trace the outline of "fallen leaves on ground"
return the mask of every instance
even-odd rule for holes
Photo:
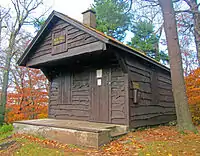
[[[189,155],[191,156],[200,155],[200,134],[195,134],[191,132],[186,132],[182,133],[177,131],[176,127],[160,126],[156,128],[145,129],[141,131],[131,132],[124,136],[118,139],[114,140],[108,144],[103,146],[98,150],[90,148],[79,147],[74,145],[61,144],[55,141],[44,139],[29,135],[21,135],[17,134],[12,136],[20,143],[21,147],[25,147],[27,143],[32,142],[38,144],[40,148],[54,149],[58,155],[66,155],[69,153],[75,155],[83,155],[110,156],[108,155],[117,156],[157,156],[155,155],[164,156]],[[197,128],[200,130],[200,127]]]

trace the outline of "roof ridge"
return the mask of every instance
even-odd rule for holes
[[[82,31],[85,31],[94,37],[105,43],[110,44],[114,46],[117,46],[114,44],[117,44],[122,47],[118,47],[124,50],[129,51],[131,51],[131,53],[143,58],[148,61],[154,64],[163,68],[168,71],[170,70],[170,69],[156,60],[148,56],[143,52],[137,49],[127,45],[119,41],[112,37],[107,35],[102,32],[87,25],[86,25],[79,21],[75,19],[70,17],[67,15],[62,13],[55,10],[53,10],[45,22],[45,23],[41,29],[39,30],[37,34],[33,39],[20,58],[17,63],[20,64],[21,64],[23,60],[24,60],[28,53],[31,49],[37,40],[50,22],[54,16],[56,16],[61,19],[77,27],[76,24],[77,24],[83,28],[81,28],[79,27]],[[70,20],[70,22],[68,21],[66,20]],[[124,48],[123,47],[126,48],[127,49],[123,49]],[[84,27],[85,29],[83,30]]]

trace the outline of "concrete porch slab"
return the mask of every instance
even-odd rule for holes
[[[89,147],[93,147],[97,148],[102,145],[108,143],[111,139],[112,136],[115,136],[127,133],[128,129],[128,127],[124,125],[107,124],[103,123],[99,123],[84,121],[72,120],[68,120],[46,119],[38,119],[36,120],[17,121],[12,125],[14,125],[14,129],[16,133],[25,133],[30,134],[37,135],[66,144],[72,144],[84,146]]]

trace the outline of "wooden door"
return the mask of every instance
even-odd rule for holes
[[[109,70],[107,69],[97,69],[91,73],[91,78],[92,82],[91,89],[91,115],[90,117],[91,121],[100,122],[109,123],[109,95],[109,89],[110,85],[109,76]],[[97,74],[98,70],[100,71],[100,75]]]

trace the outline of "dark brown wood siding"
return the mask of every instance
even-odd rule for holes
[[[54,60],[55,57],[55,59],[64,57],[63,53],[71,53],[70,50],[74,48],[79,47],[93,43],[97,42],[98,44],[98,40],[90,35],[79,29],[60,19],[61,20],[57,20],[53,25],[51,31],[45,33],[40,42],[35,48],[33,53],[30,54],[29,61],[27,62],[27,66],[33,65],[41,62],[42,63]],[[54,35],[59,34],[65,36],[66,40],[65,42],[57,45],[54,45],[52,44],[54,39]],[[75,54],[77,53],[73,52],[75,56]],[[57,55],[56,57],[54,56]]]
[[[171,81],[169,72],[149,64],[143,60],[139,60],[135,57],[125,57],[125,62],[128,68],[129,72],[130,82],[129,80],[130,94],[130,123],[131,127],[138,127],[150,125],[154,125],[168,122],[176,119],[174,102],[173,99]],[[137,102],[134,102],[134,89],[138,89]]]
[[[62,71],[58,72],[57,77],[52,78],[51,83],[50,91],[49,114],[49,118],[70,119],[85,120],[89,121],[110,123],[121,124],[127,124],[128,117],[127,110],[128,105],[126,105],[127,99],[128,86],[124,84],[127,83],[127,78],[119,65],[115,59],[113,64],[108,66],[106,65],[101,68],[95,67],[95,65],[86,67],[83,70],[81,67],[76,71],[67,72]],[[97,86],[96,69],[102,69],[103,73],[102,82],[102,86]]]
[[[50,95],[49,112],[49,117],[53,118],[66,119],[68,119],[89,120],[90,97],[90,85],[89,74],[88,70],[83,72],[65,73],[61,73],[59,77],[58,78],[54,78],[51,83]]]
[[[125,91],[127,91],[125,87],[126,87],[125,82],[126,84],[126,78],[127,78],[122,70],[122,68],[118,65],[117,65],[111,68],[111,104],[111,123],[120,124],[127,124],[128,115],[127,111],[126,98],[126,94],[129,94]]]

